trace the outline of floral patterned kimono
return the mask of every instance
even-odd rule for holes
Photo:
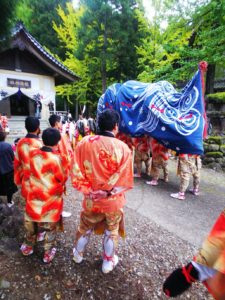
[[[15,184],[19,186],[21,185],[21,193],[25,200],[30,189],[29,185],[30,169],[30,151],[34,149],[38,149],[42,147],[42,143],[40,139],[36,135],[28,133],[25,138],[20,139],[17,145],[14,163],[14,178]]]
[[[74,158],[72,166],[72,172],[71,176],[73,186],[84,194],[83,205],[83,212],[89,214],[87,219],[90,222],[101,214],[111,214],[110,216],[111,220],[118,218],[117,214],[121,214],[122,209],[125,204],[125,199],[124,192],[132,187],[133,185],[132,155],[130,149],[121,141],[111,136],[95,135],[97,136],[87,136],[82,139],[76,147],[74,154]],[[92,200],[89,196],[90,191],[104,190],[110,192],[111,190],[117,188],[120,192],[110,195],[106,198],[98,200]],[[104,228],[104,224],[102,223],[103,226],[95,227],[95,233],[103,234]],[[81,216],[81,224],[79,230],[83,232],[89,228],[82,228],[82,213]],[[124,235],[122,222],[121,222],[120,234]],[[92,223],[96,223],[95,219]]]

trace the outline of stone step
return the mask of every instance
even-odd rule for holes
[[[8,123],[10,131],[7,137],[7,141],[11,143],[17,138],[19,138],[24,137],[27,133],[26,129],[25,128],[25,120],[26,116],[14,116],[8,120]],[[40,127],[41,131],[42,131],[50,126],[47,120],[41,119],[40,120]]]

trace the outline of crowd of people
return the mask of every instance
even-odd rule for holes
[[[170,156],[175,154],[150,136],[133,137],[118,132],[119,116],[117,111],[107,109],[97,117],[97,122],[92,118],[85,119],[81,114],[77,122],[73,121],[71,114],[63,118],[56,114],[52,114],[49,119],[50,128],[45,129],[40,137],[40,122],[38,117],[26,117],[25,124],[27,135],[14,142],[13,149],[11,145],[5,142],[6,135],[1,120],[0,139],[0,194],[7,196],[8,206],[13,205],[12,196],[21,186],[21,195],[25,200],[24,224],[25,232],[24,240],[20,248],[23,255],[27,256],[33,253],[35,243],[44,239],[44,263],[51,263],[56,253],[56,237],[57,231],[62,229],[63,217],[71,215],[63,210],[63,196],[66,190],[66,183],[69,177],[74,188],[83,193],[82,209],[73,249],[73,260],[78,264],[82,262],[87,244],[92,233],[103,234],[103,254],[102,273],[112,272],[119,260],[117,250],[119,235],[125,237],[124,216],[125,192],[133,187],[133,177],[142,177],[142,164],[145,163],[145,172],[152,180],[145,182],[152,186],[158,185],[161,168],[163,173],[163,179],[167,184],[169,180],[168,161]],[[196,281],[203,281],[217,299],[225,299],[225,238],[225,212],[223,212],[203,245],[201,250],[190,263],[174,271],[164,282],[163,289],[167,296],[174,297],[182,293]],[[198,197],[199,193],[201,159],[199,155],[184,154],[177,155],[177,170],[180,177],[179,191],[169,196],[180,200],[184,200],[191,176],[193,176],[193,188],[189,191]]]

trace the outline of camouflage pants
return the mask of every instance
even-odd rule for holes
[[[154,159],[152,160],[151,175],[154,180],[158,180],[159,178],[161,168],[163,171],[164,179],[168,178],[168,160],[164,160],[164,159],[160,157],[156,159]]]
[[[42,222],[42,223],[30,221],[25,219],[24,223],[26,234],[25,232],[24,243],[30,246],[34,246],[37,240],[37,234],[45,231],[46,232],[45,236],[44,245],[44,250],[46,251],[50,249],[54,246],[55,246],[56,233],[57,225],[58,227],[58,222]]]
[[[141,174],[142,168],[142,162],[146,163],[145,164],[146,170],[146,174],[149,175],[150,175],[151,165],[151,158],[149,154],[150,153],[145,152],[141,152],[137,150],[135,150],[135,154],[134,161],[135,164],[137,169],[137,173],[140,174]]]
[[[120,211],[109,213],[96,213],[89,211],[82,211],[80,217],[80,224],[77,231],[76,236],[75,242],[77,242],[79,238],[83,235],[85,235],[88,231],[93,230],[98,234],[102,234],[107,229],[110,233],[110,237],[113,241],[115,250],[118,245],[119,231],[121,223],[123,219],[123,213],[120,209]]]
[[[180,187],[179,191],[183,193],[187,190],[190,181],[190,177],[193,176],[193,188],[195,189],[199,189],[200,179],[200,170],[202,165],[201,164],[201,158],[199,157],[195,158],[193,157],[189,157],[184,159],[183,158],[179,158],[178,163],[178,174],[180,177]]]

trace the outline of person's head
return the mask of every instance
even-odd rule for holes
[[[14,142],[15,147],[18,143],[20,139],[21,138],[16,138],[14,141]]]
[[[28,133],[32,133],[37,134],[40,132],[40,122],[38,118],[30,116],[28,116],[25,120],[25,127]]]
[[[80,135],[81,134],[84,138],[85,134],[85,128],[83,120],[78,120],[76,124],[77,125],[77,129]]]
[[[60,129],[62,128],[61,117],[58,115],[54,114],[50,116],[49,119],[50,126],[53,128]]]
[[[118,126],[120,118],[118,112],[114,111],[116,110],[107,109],[98,115],[98,127],[100,131],[114,131],[114,133],[117,133],[118,129]]]
[[[2,130],[0,130],[0,142],[4,141],[6,138],[6,133]]]
[[[94,119],[90,118],[88,120],[88,126],[91,132],[96,133],[96,125]]]
[[[52,147],[57,145],[61,138],[60,132],[57,129],[53,128],[48,128],[44,130],[42,134],[42,139],[45,146],[49,146]]]

